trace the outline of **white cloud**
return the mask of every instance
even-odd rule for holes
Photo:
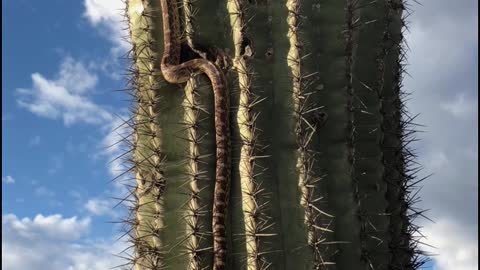
[[[94,198],[95,199],[90,199],[85,203],[84,207],[91,213],[95,215],[106,215],[115,216],[115,212],[113,210],[114,204],[113,200],[109,200]]]
[[[98,79],[96,75],[91,73],[86,69],[82,63],[75,61],[72,57],[67,57],[61,64],[60,69],[57,80],[56,79],[57,84],[61,85],[68,89],[70,93],[81,94],[93,89],[97,85]]]
[[[37,215],[34,219],[26,218],[19,218],[13,214],[2,215],[2,269],[14,270],[33,269],[72,270],[105,270],[122,264],[125,262],[113,255],[120,252],[125,247],[125,243],[98,240],[94,241],[81,241],[86,235],[90,227],[91,222],[89,218],[79,219],[76,217],[68,218],[64,218],[60,215],[53,215],[49,216]]]
[[[121,0],[84,0],[84,7],[85,9],[83,15],[88,21],[92,27],[113,44],[108,58],[101,60],[97,59],[93,64],[94,67],[99,69],[107,76],[115,80],[121,79],[125,77],[122,73],[127,65],[126,61],[120,59],[132,48],[127,38],[129,36],[128,25],[127,25],[124,17],[125,3]]]
[[[109,38],[116,46],[113,50],[120,50],[127,51],[130,47],[128,43],[122,38],[127,36],[128,32],[125,28],[123,16],[125,5],[124,1],[118,0],[85,0],[84,3],[85,10],[84,15],[93,26],[99,28],[103,31],[105,36]]]
[[[93,124],[99,124],[112,119],[112,115],[108,112],[94,103],[86,97],[81,95],[90,90],[96,85],[97,79],[95,75],[89,73],[80,62],[75,62],[72,58],[67,57],[62,64],[57,78],[52,80],[47,79],[42,75],[38,73],[32,73],[32,79],[33,85],[31,89],[27,89],[21,88],[17,89],[18,98],[16,103],[39,116],[54,119],[62,118],[66,126],[70,125],[77,122],[83,122]]]
[[[477,109],[478,111],[478,105],[476,99],[466,97],[465,93],[458,93],[453,100],[441,104],[441,108],[456,117],[466,117],[471,116]]]
[[[3,182],[7,184],[11,184],[15,183],[15,179],[12,176],[8,175],[7,176],[3,176],[2,178],[2,182]]]
[[[97,83],[97,77],[93,74],[81,63],[67,57],[60,66],[60,70],[54,79],[48,79],[37,73],[32,74],[33,85],[32,89],[16,89],[19,96],[17,100],[19,105],[27,109],[38,116],[54,119],[63,119],[66,126],[78,123],[83,123],[100,126],[103,132],[107,133],[102,141],[100,141],[101,155],[108,157],[109,160],[113,160],[109,165],[110,174],[114,177],[123,172],[124,165],[122,159],[114,160],[123,153],[122,144],[118,143],[121,139],[128,131],[128,124],[118,128],[124,122],[104,108],[90,100],[86,95],[93,90]],[[50,159],[50,166],[47,173],[54,174],[63,168],[64,156],[55,156]],[[85,152],[87,145],[80,143],[73,144],[70,139],[66,146],[67,153],[74,153]],[[38,196],[53,196],[52,192],[47,190],[43,187],[39,187],[35,192]],[[31,143],[33,145],[38,143],[40,138],[34,137]],[[98,209],[91,208],[90,211],[98,211]],[[122,185],[116,185],[117,189]]]
[[[56,214],[57,215],[44,216],[41,214],[36,215],[33,219],[27,218],[19,219],[15,214],[7,214],[2,217],[2,225],[6,227],[6,230],[10,230],[10,232],[19,236],[25,239],[34,240],[39,237],[46,238],[44,237],[60,240],[65,240],[70,241],[79,239],[82,235],[88,231],[91,220],[88,217],[80,220],[75,216],[70,218],[63,218],[62,215]]]
[[[125,5],[123,1],[115,0],[85,0],[84,4],[85,8],[85,12],[84,14],[89,20],[92,24],[96,25],[102,22],[108,21],[112,21],[117,20],[121,18],[122,10]]]
[[[432,254],[437,254],[433,258],[435,261],[435,270],[449,270],[453,269],[458,270],[473,270],[478,269],[478,245],[477,247],[478,238],[472,237],[472,232],[468,231],[465,231],[462,225],[454,222],[453,220],[441,219],[436,221],[436,223],[427,225],[422,231],[425,236],[429,244],[434,246],[435,248],[426,247],[423,249]]]

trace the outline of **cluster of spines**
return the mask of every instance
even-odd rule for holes
[[[387,160],[383,160],[386,171],[384,178],[388,183],[390,189],[388,195],[391,202],[386,211],[390,216],[390,223],[389,230],[391,237],[389,248],[392,257],[388,266],[392,269],[419,269],[428,259],[419,247],[422,237],[418,226],[413,223],[414,219],[420,216],[426,218],[423,210],[417,209],[414,205],[418,200],[417,195],[418,189],[417,185],[426,178],[417,179],[421,168],[415,161],[416,155],[409,144],[416,140],[415,136],[417,123],[412,122],[416,119],[410,115],[403,101],[407,94],[402,88],[403,74],[405,74],[406,58],[406,42],[404,38],[404,33],[407,29],[406,20],[410,13],[404,0],[385,0],[388,10],[388,15],[393,17],[398,16],[403,30],[397,33],[389,33],[383,40],[389,43],[388,51],[393,51],[394,55],[398,54],[392,71],[393,81],[393,99],[383,99],[382,107],[386,105],[394,108],[393,111],[382,111],[383,117],[382,129],[384,133],[395,136],[398,143],[393,145],[383,142],[384,149],[389,149],[393,158],[389,165]],[[393,19],[388,18],[386,23],[392,23]]]
[[[359,212],[360,204],[360,199],[358,195],[358,184],[355,178],[355,163],[356,159],[355,146],[355,136],[356,132],[355,127],[355,118],[354,111],[355,113],[354,101],[355,95],[353,86],[354,44],[354,36],[356,28],[354,22],[359,18],[355,16],[355,13],[357,0],[346,0],[345,13],[345,28],[343,32],[345,39],[345,74],[346,84],[345,88],[347,99],[345,108],[347,116],[346,130],[347,129],[346,135],[347,149],[348,174],[352,182],[353,194],[357,209]],[[360,221],[361,226],[365,225]]]
[[[384,19],[384,30],[382,32],[376,59],[376,80],[372,94],[376,94],[379,105],[379,114],[381,115],[378,130],[380,134],[380,139],[379,143],[382,150],[381,153],[381,158],[383,166],[382,178],[383,184],[387,188],[383,191],[387,193],[393,188],[389,181],[391,177],[390,172],[390,168],[386,167],[385,152],[392,150],[385,143],[385,136],[392,136],[393,134],[388,134],[388,130],[385,130],[384,122],[389,120],[383,104],[385,99],[384,93],[385,81],[385,64],[387,56],[390,51],[389,45],[391,37],[391,23],[394,15],[388,0],[380,3],[385,13]],[[387,239],[382,237],[386,243],[380,242],[382,250],[372,250],[364,256],[370,263],[370,268],[374,269],[378,267],[378,265],[373,264],[368,255],[374,255],[371,253],[380,254],[388,257],[387,263],[391,266],[391,261],[399,258],[394,258],[396,254],[390,253],[388,244],[393,240],[391,237]],[[384,211],[384,216],[388,218],[388,225],[382,233],[388,233],[388,226],[392,226],[392,215],[388,206]]]
[[[307,56],[302,50],[303,46],[300,35],[301,11],[300,0],[288,0],[286,4],[288,11],[287,19],[288,29],[287,35],[290,45],[287,58],[287,64],[291,70],[292,86],[294,133],[296,137],[297,147],[297,159],[296,166],[298,174],[298,185],[301,193],[300,203],[305,212],[304,217],[304,222],[307,228],[307,242],[314,254],[314,260],[313,265],[314,269],[327,269],[336,264],[325,257],[328,243],[326,234],[334,232],[329,227],[333,218],[333,216],[320,209],[319,203],[322,199],[315,190],[322,179],[315,170],[315,150],[310,146],[313,136],[324,123],[322,121],[326,120],[320,111],[322,107],[312,101],[311,97],[314,93],[308,91],[309,86],[313,84],[313,80],[307,80],[315,74],[305,74],[302,70],[302,63]]]
[[[238,144],[240,148],[240,159],[238,164],[241,190],[241,203],[245,227],[246,268],[250,270],[257,270],[269,268],[271,264],[264,255],[268,252],[268,248],[262,238],[272,236],[268,231],[272,225],[266,213],[268,207],[266,193],[258,179],[266,169],[258,164],[258,159],[266,157],[259,155],[260,147],[258,140],[259,132],[256,126],[259,113],[255,112],[255,108],[263,99],[254,93],[255,89],[253,85],[254,78],[254,74],[250,65],[249,60],[253,53],[251,46],[248,41],[247,32],[247,20],[245,12],[245,3],[241,0],[227,0],[227,9],[229,13],[235,54],[233,61],[233,68],[237,75],[238,82],[239,100],[237,115],[237,122],[240,138]]]
[[[361,258],[369,269],[374,270],[386,267],[385,262],[376,260],[375,256],[386,257],[388,266],[392,269],[416,269],[424,263],[422,254],[417,248],[418,242],[412,235],[418,232],[418,228],[411,221],[412,217],[407,215],[407,211],[413,210],[413,216],[421,215],[421,211],[414,210],[411,204],[416,199],[409,194],[416,188],[411,183],[418,172],[418,168],[409,169],[413,162],[414,155],[408,146],[415,131],[411,128],[413,119],[408,114],[403,103],[404,94],[401,88],[401,83],[404,65],[405,55],[402,32],[396,36],[392,33],[391,24],[395,17],[406,9],[402,0],[387,0],[379,2],[373,1],[361,6],[354,0],[348,0],[346,6],[345,53],[347,88],[348,135],[347,142],[349,150],[350,176],[353,182],[354,196],[357,207],[357,216],[360,222],[360,246]],[[375,85],[371,87],[361,82],[372,94],[376,94],[379,104],[380,121],[378,128],[374,128],[371,132],[380,133],[380,147],[382,151],[382,162],[384,167],[382,179],[386,189],[376,186],[377,192],[386,191],[385,197],[389,206],[383,211],[376,213],[369,212],[361,202],[370,195],[361,190],[355,170],[355,160],[360,159],[368,159],[368,157],[360,157],[361,153],[355,153],[356,131],[354,113],[358,108],[354,104],[355,93],[352,84],[352,79],[360,80],[360,78],[353,78],[352,74],[354,45],[354,30],[359,26],[379,21],[364,22],[354,16],[356,11],[369,5],[383,5],[385,10],[384,27],[376,59],[377,72]],[[385,82],[385,65],[386,57],[390,54],[399,56],[393,71],[393,93],[386,96],[384,92]],[[392,144],[391,140],[385,140],[385,136],[395,137],[396,143]],[[396,228],[400,224],[404,224],[401,233]],[[389,222],[386,226],[382,224],[386,217]],[[405,15],[400,18],[403,28]],[[385,157],[385,153],[391,154],[395,157]]]
[[[124,142],[129,142],[131,148],[128,152],[132,154],[129,161],[133,166],[125,172],[132,172],[136,184],[130,187],[129,198],[124,200],[131,200],[130,215],[125,221],[129,226],[128,234],[134,250],[129,259],[133,269],[164,269],[164,255],[165,247],[161,240],[162,231],[164,227],[162,214],[164,206],[163,195],[165,191],[164,160],[161,143],[160,131],[156,121],[158,101],[156,91],[160,85],[158,79],[160,72],[157,64],[158,56],[153,46],[155,39],[151,32],[153,17],[157,17],[147,1],[138,0],[136,1],[126,1],[126,9],[125,16],[129,23],[130,37],[132,47],[128,57],[132,60],[128,75],[134,106],[131,113],[136,116],[125,122],[133,131],[131,138],[124,138]]]
[[[200,104],[198,102],[198,83],[195,78],[191,78],[185,87],[185,91],[186,97],[183,105],[185,112],[185,122],[187,129],[189,145],[188,162],[188,186],[190,197],[187,207],[185,216],[187,227],[187,242],[186,247],[189,258],[189,269],[196,270],[203,268],[204,260],[205,256],[201,255],[211,248],[205,246],[206,239],[208,239],[207,230],[207,225],[202,222],[204,216],[207,215],[209,210],[204,200],[202,200],[201,193],[203,189],[207,187],[206,181],[208,178],[205,171],[201,169],[203,157],[201,153],[200,146],[203,137],[200,133],[199,126],[200,121],[199,117],[201,112]]]
[[[355,90],[353,86],[354,58],[354,51],[355,43],[354,36],[358,27],[358,23],[359,19],[356,14],[358,1],[354,0],[347,0],[345,8],[345,28],[344,32],[345,40],[345,71],[347,103],[346,105],[347,123],[346,122],[347,136],[346,140],[347,142],[348,155],[347,157],[349,178],[352,180],[353,196],[356,209],[355,213],[359,219],[360,243],[361,255],[362,259],[366,261],[367,265],[371,265],[371,264],[365,251],[365,235],[366,223],[365,216],[362,215],[362,208],[361,199],[359,192],[359,185],[358,180],[356,177],[356,161],[357,157],[356,148],[356,124],[355,113],[356,109],[354,99],[355,101]]]
[[[383,230],[381,221],[385,216],[385,212],[371,209],[365,206],[367,200],[380,195],[376,194],[382,190],[378,182],[372,187],[360,183],[361,179],[366,179],[366,177],[371,177],[376,178],[367,169],[363,169],[360,164],[369,160],[376,159],[365,155],[367,154],[359,152],[357,144],[362,143],[362,136],[367,136],[366,132],[371,136],[375,136],[379,130],[376,126],[370,130],[365,129],[366,124],[362,124],[356,118],[356,113],[367,115],[372,121],[376,121],[377,118],[374,112],[368,111],[369,109],[362,100],[361,93],[356,93],[354,83],[354,79],[359,81],[367,90],[372,88],[361,82],[362,78],[354,75],[355,65],[361,65],[361,60],[353,60],[358,57],[356,51],[358,44],[356,38],[363,27],[367,27],[378,23],[378,19],[367,21],[361,18],[361,11],[378,4],[375,0],[362,5],[358,0],[347,0],[345,9],[346,13],[345,21],[345,69],[347,100],[347,147],[348,149],[349,175],[352,182],[353,193],[353,197],[355,204],[355,215],[359,222],[359,229],[360,257],[364,264],[371,270],[378,269],[379,263],[372,257],[382,250],[385,230]],[[384,64],[380,60],[379,65]],[[366,95],[373,93],[367,92]]]
[[[211,254],[211,248],[207,242],[211,234],[208,231],[208,224],[204,223],[206,215],[211,211],[208,207],[207,203],[201,195],[202,190],[214,184],[206,182],[210,180],[202,168],[206,161],[202,161],[206,156],[202,155],[200,145],[206,134],[200,130],[201,123],[201,115],[205,110],[200,103],[199,92],[201,82],[198,77],[192,77],[188,81],[185,87],[185,96],[183,104],[184,112],[184,125],[187,132],[187,139],[189,146],[189,151],[187,157],[188,193],[190,194],[185,215],[185,220],[187,225],[186,232],[187,230],[186,252],[189,258],[188,269],[195,270],[204,269],[206,264],[208,264],[205,254]],[[194,49],[194,43],[193,39],[195,31],[194,20],[195,9],[191,0],[183,0],[183,18],[184,34],[187,44]]]
[[[413,208],[413,204],[416,200],[416,194],[411,194],[416,188],[417,181],[412,184],[420,168],[415,166],[414,159],[415,155],[408,145],[414,140],[413,118],[409,115],[403,102],[405,95],[401,88],[402,78],[404,71],[406,55],[403,37],[403,32],[392,33],[392,22],[398,17],[404,31],[406,15],[400,16],[406,9],[402,0],[386,0],[381,2],[372,2],[368,4],[383,5],[385,12],[384,27],[376,59],[377,72],[375,84],[371,87],[361,82],[364,87],[378,98],[380,119],[379,127],[372,130],[380,133],[380,139],[379,144],[382,151],[382,163],[384,168],[382,177],[385,188],[377,187],[377,192],[386,191],[385,198],[388,204],[387,208],[379,213],[369,213],[363,206],[358,183],[354,173],[351,174],[354,184],[354,195],[358,206],[357,213],[360,223],[361,257],[369,269],[373,270],[387,267],[373,257],[378,256],[388,258],[386,262],[391,269],[418,269],[425,261],[423,254],[418,248],[419,239],[413,239],[419,228],[411,222],[413,218],[423,213]],[[392,69],[393,74],[386,74],[387,69],[385,63],[386,59],[391,56],[396,57],[395,65]],[[385,89],[385,75],[393,78],[391,89]],[[386,227],[371,217],[390,220]],[[366,244],[373,240],[378,244]],[[353,136],[350,141],[355,142]],[[347,12],[351,9],[347,6]],[[348,47],[348,37],[346,48]]]

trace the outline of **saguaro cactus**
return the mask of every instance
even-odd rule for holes
[[[128,222],[133,249],[132,262],[134,269],[335,269],[342,270],[417,269],[423,262],[414,233],[418,229],[411,220],[422,213],[412,207],[416,171],[408,144],[413,138],[412,120],[403,103],[402,77],[405,56],[403,34],[406,5],[403,0],[128,0],[126,11],[130,33],[132,65],[130,79],[135,104],[134,115],[128,123],[133,129],[130,154],[135,181],[131,192],[133,204]]]

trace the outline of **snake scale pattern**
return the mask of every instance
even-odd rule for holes
[[[182,63],[180,58],[182,41],[181,36],[180,22],[178,13],[177,0],[161,0],[164,41],[164,50],[161,62],[161,70],[166,82],[177,84],[184,83],[194,75],[203,73],[208,77],[211,82],[214,94],[214,114],[216,149],[216,170],[215,175],[212,225],[213,233],[213,270],[221,270],[225,269],[226,259],[226,213],[229,196],[228,194],[231,168],[229,117],[228,113],[229,107],[229,96],[225,77],[221,69],[210,61],[202,58],[193,59]]]

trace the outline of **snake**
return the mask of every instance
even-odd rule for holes
[[[209,78],[213,89],[214,103],[214,118],[216,150],[216,160],[214,190],[212,221],[213,247],[213,270],[221,270],[225,269],[227,248],[226,237],[226,213],[229,196],[228,193],[229,188],[231,164],[230,151],[229,108],[229,97],[225,75],[220,68],[211,61],[204,58],[195,58],[181,63],[181,49],[182,41],[179,16],[177,4],[178,0],[161,0],[164,42],[164,49],[161,61],[161,71],[164,78],[167,82],[174,84],[179,84],[187,82],[193,75],[204,74]]]

